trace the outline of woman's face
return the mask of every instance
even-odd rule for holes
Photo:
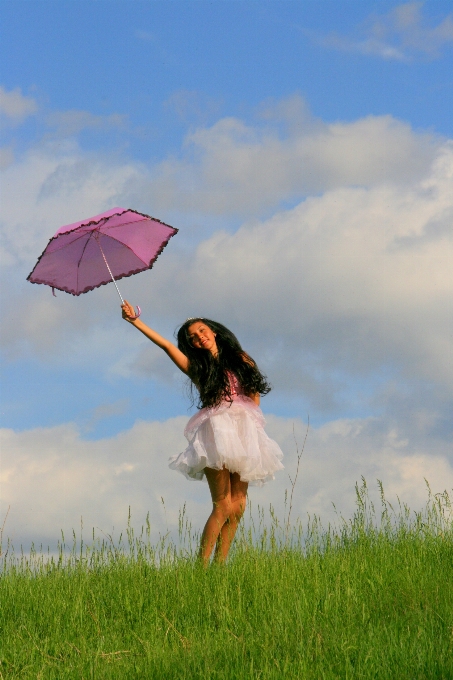
[[[188,337],[193,347],[198,349],[209,350],[216,357],[218,353],[218,349],[216,343],[216,335],[203,321],[196,321],[188,327]]]

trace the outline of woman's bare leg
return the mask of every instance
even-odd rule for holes
[[[247,496],[248,483],[241,481],[239,473],[230,473],[231,505],[231,511],[226,521],[223,525],[218,536],[216,545],[215,558],[216,562],[225,562],[240,521],[245,511]]]
[[[205,468],[205,473],[209,486],[213,503],[213,509],[210,516],[207,521],[202,534],[199,556],[205,566],[209,563],[209,559],[223,526],[232,512],[230,472],[226,469],[218,470],[209,468]]]

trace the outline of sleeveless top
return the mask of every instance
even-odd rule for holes
[[[228,381],[229,379],[230,394],[233,399],[238,396],[244,396],[244,392],[240,383],[236,375],[232,371],[227,371]]]

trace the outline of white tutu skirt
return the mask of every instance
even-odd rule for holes
[[[232,402],[226,401],[214,408],[203,408],[190,419],[184,432],[189,444],[185,451],[170,458],[169,468],[182,472],[189,480],[202,480],[204,476],[204,468],[227,469],[232,473],[238,473],[242,481],[247,482],[252,485],[261,486],[266,482],[273,479],[276,471],[283,469],[281,461],[283,454],[277,443],[268,437],[264,430],[265,420],[261,410],[251,398],[241,395],[236,395]]]

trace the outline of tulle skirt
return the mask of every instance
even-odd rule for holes
[[[277,443],[268,437],[264,430],[265,420],[261,409],[249,397],[237,395],[232,402],[226,401],[214,408],[203,408],[190,419],[184,432],[189,444],[183,452],[170,458],[169,467],[182,473],[190,480],[202,480],[204,476],[204,468],[227,469],[232,473],[238,473],[242,481],[259,486],[274,478],[274,473],[284,468],[281,462],[283,454]]]

